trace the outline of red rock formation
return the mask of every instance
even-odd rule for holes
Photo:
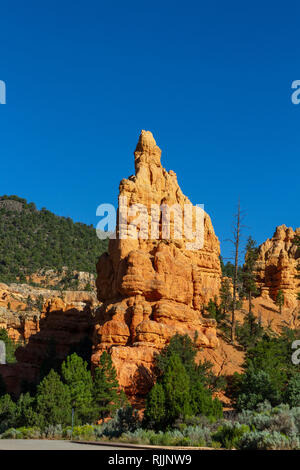
[[[262,244],[259,248],[259,256],[256,267],[257,283],[262,292],[262,297],[269,297],[275,301],[279,289],[283,290],[285,298],[285,305],[289,308],[297,305],[297,294],[300,289],[300,283],[297,277],[297,268],[300,258],[300,249],[293,244],[293,240],[296,235],[300,235],[300,228],[296,228],[295,232],[292,228],[288,228],[284,225],[277,227],[273,237]]]
[[[166,236],[167,232],[166,220],[151,210],[153,204],[171,206],[179,213],[183,209],[185,204],[193,208],[190,217],[185,217],[184,221],[193,231],[196,226],[196,210],[180,189],[174,171],[167,172],[161,165],[160,158],[161,152],[150,132],[142,131],[135,153],[135,176],[120,181],[119,206],[127,197],[127,207],[118,208],[123,218],[126,211],[128,222],[132,223],[129,229],[122,219],[117,222],[117,238],[109,241],[109,254],[102,255],[97,266],[98,277],[96,282],[99,301],[103,302],[95,325],[93,362],[96,366],[103,350],[109,349],[116,367],[120,383],[129,394],[144,394],[148,389],[151,382],[151,368],[153,361],[153,354],[164,346],[176,332],[193,336],[197,335],[197,343],[199,347],[214,348],[218,345],[214,320],[203,319],[201,315],[202,306],[211,298],[219,294],[221,274],[219,258],[220,251],[219,242],[214,232],[210,217],[204,212],[204,246],[189,250],[191,241],[183,229],[181,218],[170,217],[170,237]],[[138,205],[140,215],[144,210],[149,216],[146,222],[134,223],[136,215],[132,209],[133,204]],[[157,239],[150,230],[152,222],[159,220]],[[140,238],[134,238],[135,229]]]
[[[53,347],[52,359],[58,362],[63,361],[67,355],[82,343],[86,347],[92,332],[95,299],[91,292],[63,292],[64,300],[53,296],[47,299],[38,320],[33,319],[33,313],[28,313],[28,318],[20,320],[18,314],[14,315],[6,309],[0,322],[7,330],[11,337],[25,342],[24,346],[19,347],[16,351],[17,364],[0,365],[0,373],[4,379],[9,392],[18,395],[23,381],[32,382],[37,382],[39,378],[40,367],[44,360],[49,355],[50,347]],[[66,303],[67,299],[74,303]]]

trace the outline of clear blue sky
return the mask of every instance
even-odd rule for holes
[[[116,202],[119,180],[134,173],[133,152],[141,129],[151,130],[163,152],[162,164],[176,172],[183,191],[194,203],[204,204],[212,219],[215,230],[221,241],[223,256],[229,256],[231,246],[224,242],[230,235],[233,214],[239,196],[246,215],[245,237],[250,233],[260,243],[272,235],[276,225],[299,226],[300,107],[291,103],[291,82],[300,78],[299,42],[300,10],[298,2],[257,2],[141,1],[14,1],[1,3],[0,30],[0,79],[7,83],[7,105],[0,105],[1,194],[16,194],[54,212],[89,224],[98,222],[95,215],[97,205],[103,202]]]

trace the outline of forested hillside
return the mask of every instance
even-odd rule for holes
[[[71,218],[60,217],[45,209],[37,210],[34,203],[27,203],[27,201],[16,196],[1,196],[0,201],[0,282],[12,282],[18,279],[25,280],[25,276],[33,273],[41,268],[60,269],[65,266],[73,270],[84,271],[92,273],[96,272],[95,265],[101,254],[107,250],[107,240],[99,240],[96,235],[96,230],[92,225],[88,226],[82,223],[74,223]]]

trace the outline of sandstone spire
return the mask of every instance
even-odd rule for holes
[[[170,236],[164,239],[164,220],[159,219],[158,238],[144,237],[120,239],[120,233],[129,235],[135,227],[141,235],[150,230],[155,217],[151,211],[153,205],[175,206],[178,210],[183,209],[185,204],[192,206],[188,198],[184,196],[178,184],[176,174],[172,171],[167,172],[160,163],[161,152],[150,131],[142,131],[135,152],[135,175],[121,181],[119,191],[119,211],[124,210],[120,205],[125,198],[127,205],[125,209],[127,219],[126,224],[121,219],[117,226],[117,238],[109,241],[109,253],[102,256],[97,265],[97,287],[98,297],[103,303],[95,324],[93,364],[97,364],[101,353],[108,348],[111,352],[113,361],[117,369],[120,382],[129,394],[145,393],[149,386],[151,366],[154,352],[162,348],[176,332],[197,336],[197,345],[214,349],[218,345],[214,320],[203,319],[201,309],[205,303],[219,293],[221,273],[219,257],[220,251],[219,242],[214,232],[210,218],[205,212],[203,221],[204,243],[201,249],[192,250],[187,248],[188,241],[184,234],[181,239],[175,229],[175,216],[171,219]],[[136,215],[132,216],[130,208],[134,205],[141,205],[148,215],[147,224],[142,228],[134,225]],[[191,225],[194,225],[195,207],[191,213]],[[133,221],[133,227],[126,228]]]

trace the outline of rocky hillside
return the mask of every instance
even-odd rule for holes
[[[0,282],[28,281],[30,276],[43,268],[57,271],[59,277],[66,266],[71,272],[76,271],[80,272],[95,273],[95,265],[100,255],[107,250],[107,241],[97,239],[95,228],[81,223],[74,223],[72,219],[58,216],[45,209],[37,210],[34,204],[15,196],[1,196],[0,201]]]

